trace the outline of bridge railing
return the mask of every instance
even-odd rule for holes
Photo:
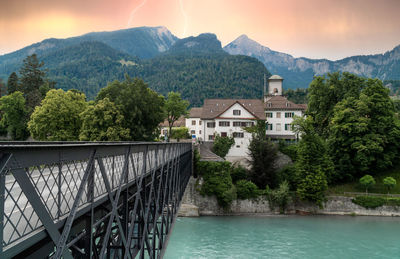
[[[113,256],[128,258],[147,256],[151,258],[160,256],[165,249],[165,241],[176,214],[179,203],[191,172],[191,143],[112,143],[40,142],[26,143],[2,142],[0,146],[0,193],[3,197],[0,201],[0,235],[0,258],[9,258],[17,255],[27,256],[77,258],[101,258]]]

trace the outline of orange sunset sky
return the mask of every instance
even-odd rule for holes
[[[267,0],[70,0],[66,1],[56,0],[0,0],[0,54],[4,54],[50,37],[61,38],[80,35],[89,32],[114,30],[140,26],[165,26],[174,34],[180,38],[207,32],[215,33],[224,46],[242,34],[245,34],[263,45],[275,50],[288,53],[300,57],[339,59],[350,55],[384,53],[400,44],[400,0],[281,0],[277,1]]]

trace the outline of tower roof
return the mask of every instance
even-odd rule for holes
[[[273,75],[268,79],[271,80],[283,80],[283,78],[281,76],[277,75]]]

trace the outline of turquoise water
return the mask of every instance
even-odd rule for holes
[[[363,258],[400,258],[400,218],[382,217],[366,217],[358,216],[354,217],[340,216],[284,216],[244,217],[235,216],[231,217],[217,217],[177,218],[164,258],[168,259],[185,258]]]

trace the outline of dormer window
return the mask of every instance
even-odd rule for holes
[[[272,107],[272,103],[270,102],[268,102],[267,105],[268,107]]]
[[[286,102],[286,107],[290,107],[291,106],[289,102]]]
[[[233,115],[237,115],[237,116],[241,115],[241,110],[233,110]]]

